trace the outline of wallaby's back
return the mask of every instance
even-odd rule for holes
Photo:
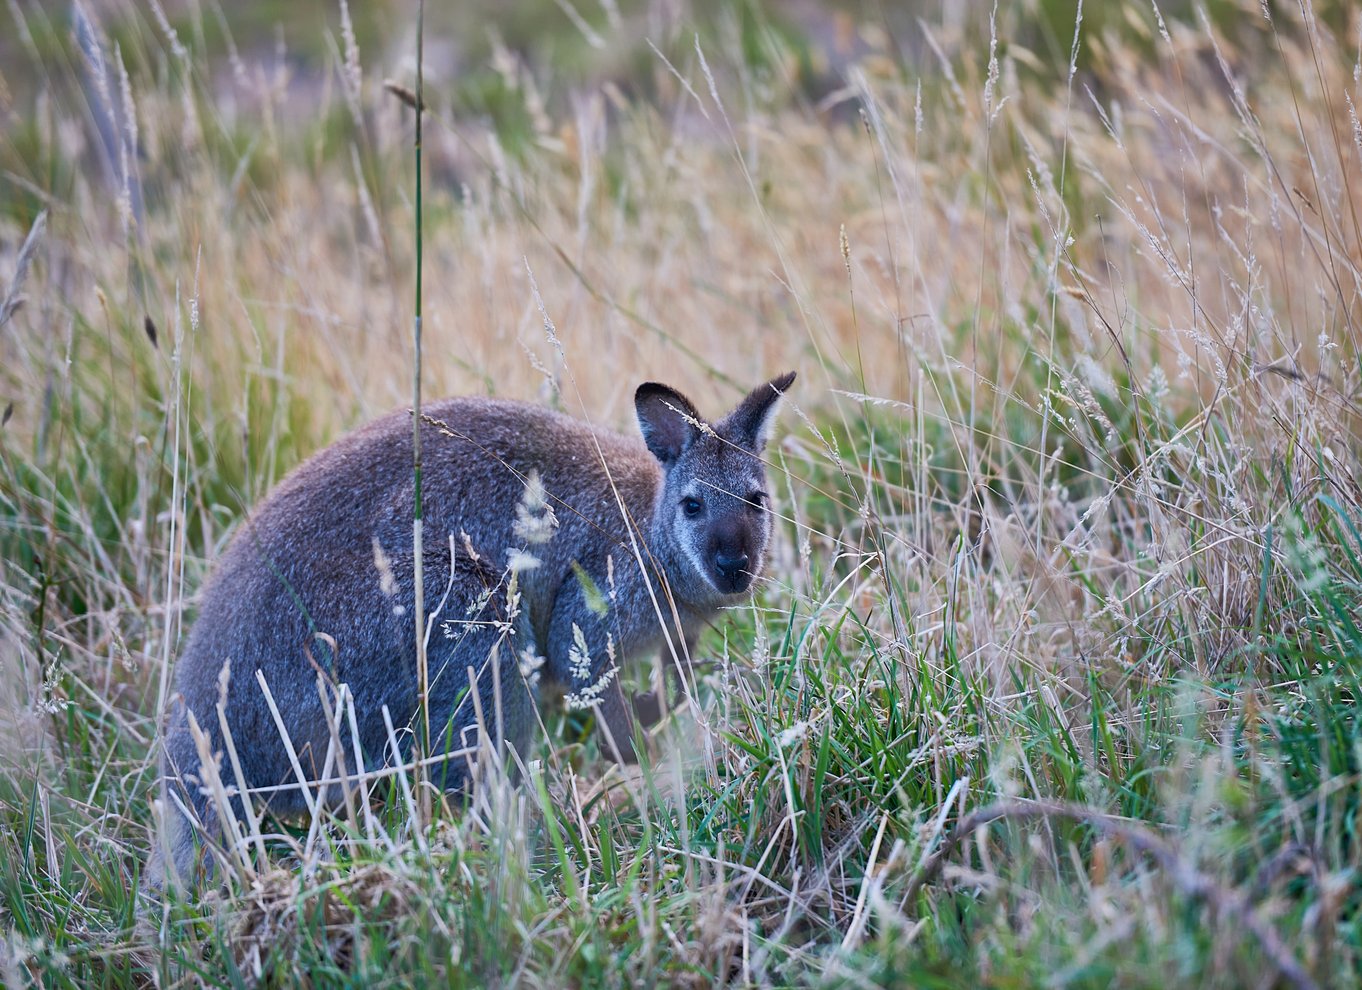
[[[323,749],[329,736],[313,683],[295,676],[298,663],[325,662],[335,642],[333,677],[358,692],[367,682],[391,678],[383,653],[390,650],[394,595],[385,594],[374,543],[390,561],[411,560],[413,489],[410,413],[399,410],[328,446],[289,474],[241,527],[203,591],[201,610],[176,669],[176,689],[201,726],[217,737],[218,674],[224,660],[233,662],[232,677],[252,679],[260,668],[281,710],[290,712],[290,731],[304,731],[313,716]],[[448,553],[448,536],[454,534],[456,556],[470,549],[489,556],[484,565],[498,574],[507,562],[491,556],[524,543],[515,537],[516,508],[528,477],[537,472],[558,503],[559,533],[537,554],[544,563],[520,579],[529,586],[561,582],[573,559],[557,560],[553,551],[628,540],[611,481],[640,525],[646,525],[661,470],[642,443],[529,404],[502,400],[454,399],[426,406],[422,433],[424,541],[432,554]],[[248,785],[265,786],[288,781],[292,772],[268,711],[242,702],[260,695],[252,685],[226,707],[229,730],[253,753],[275,752],[278,759],[247,768]],[[181,767],[197,765],[195,754],[171,753]],[[442,593],[447,575],[434,572],[425,579]],[[575,538],[590,528],[609,540]]]

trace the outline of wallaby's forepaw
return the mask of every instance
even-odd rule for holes
[[[662,699],[658,692],[648,691],[633,695],[632,702],[635,718],[642,727],[646,729],[651,728],[660,722],[665,713]]]

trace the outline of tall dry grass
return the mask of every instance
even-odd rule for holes
[[[407,65],[338,31],[329,72],[291,77],[289,62],[222,51],[146,7],[118,4],[73,28],[37,7],[13,7],[34,96],[7,121],[0,273],[11,274],[39,209],[19,310],[0,329],[0,398],[14,409],[0,437],[0,604],[3,850],[0,969],[13,982],[139,981],[147,951],[161,976],[281,980],[302,960],[336,967],[319,977],[556,985],[672,977],[703,984],[922,980],[1233,986],[1250,977],[1301,983],[1235,923],[1234,899],[1281,936],[1308,981],[1345,983],[1357,962],[1355,682],[1358,583],[1357,302],[1362,244],[1357,14],[1333,32],[1306,5],[1264,13],[1247,2],[1214,21],[1141,10],[1101,34],[1079,23],[1068,63],[1026,49],[1034,8],[1004,11],[979,34],[925,22],[918,63],[871,30],[839,87],[812,103],[775,34],[760,65],[678,40],[653,57],[649,100],[601,84],[555,98],[509,50],[493,62],[531,129],[522,142],[428,94],[424,344],[427,394],[492,393],[549,402],[600,424],[628,430],[634,384],[661,377],[717,409],[743,385],[787,366],[802,373],[779,450],[781,540],[760,601],[706,641],[714,663],[698,702],[663,731],[651,774],[621,782],[567,724],[526,788],[492,787],[473,809],[413,834],[396,791],[378,819],[333,826],[308,874],[249,861],[211,910],[182,904],[151,939],[133,932],[132,881],[148,849],[156,707],[204,575],[245,511],[293,464],[349,426],[408,401],[411,363],[410,109],[381,85]],[[925,886],[927,857],[971,807],[1066,800],[1157,834],[1173,861],[1119,831],[1060,821],[991,833]]]

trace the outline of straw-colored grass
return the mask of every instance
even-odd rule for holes
[[[581,716],[555,710],[519,784],[492,771],[468,808],[441,809],[427,827],[405,776],[374,778],[371,797],[302,822],[242,822],[250,839],[203,897],[137,917],[135,887],[153,837],[157,714],[202,581],[246,511],[294,464],[348,428],[411,400],[412,152],[412,31],[363,49],[347,12],[315,25],[330,61],[295,64],[226,35],[226,5],[91,4],[70,15],[16,0],[0,73],[0,408],[0,978],[16,986],[191,984],[521,985],[1350,986],[1362,964],[1359,815],[1362,522],[1357,402],[1362,280],[1361,18],[1350,9],[1223,3],[1210,14],[1144,8],[1051,32],[1055,4],[1024,5],[965,23],[912,22],[911,38],[831,13],[832,37],[792,40],[790,25],[745,3],[663,31],[641,10],[548,4],[544,29],[602,41],[610,73],[573,75],[490,43],[478,117],[458,76],[431,69],[424,146],[424,393],[520,396],[629,431],[636,383],[662,378],[714,411],[778,370],[801,372],[772,455],[778,544],[758,599],[705,634],[696,697],[658,730],[642,770],[615,769]],[[840,51],[825,77],[800,67]],[[349,744],[342,697],[335,740]]]

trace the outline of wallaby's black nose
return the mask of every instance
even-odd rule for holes
[[[727,577],[732,577],[738,575],[748,567],[749,557],[746,553],[731,554],[720,551],[715,558],[716,567]]]

